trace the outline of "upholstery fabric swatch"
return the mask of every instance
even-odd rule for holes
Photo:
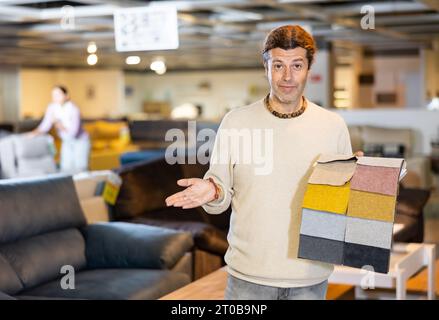
[[[358,158],[357,163],[359,165],[377,166],[386,167],[401,168],[405,167],[405,160],[401,158],[390,158],[372,157],[364,156]]]
[[[375,220],[362,219],[358,218],[351,217],[347,217],[346,232],[345,241],[351,243],[370,246],[377,247],[385,249],[390,249],[392,244],[393,224],[392,222],[387,222]]]
[[[355,190],[371,192],[394,196],[396,196],[398,187],[400,169],[395,167],[377,167],[365,165],[356,165],[356,169],[351,181],[351,189]]]
[[[347,161],[337,161],[326,163],[319,163],[315,166],[311,175],[307,183],[314,184],[323,184],[335,186],[341,186],[345,184],[350,181],[353,176],[356,169],[356,162],[351,160]]]
[[[391,196],[354,190],[350,190],[349,204],[348,206],[347,215],[353,217],[376,220],[384,221],[393,222],[396,203],[396,196]]]
[[[362,268],[365,266],[372,266],[375,272],[384,273],[388,273],[389,269],[390,255],[390,250],[386,249],[367,246],[345,242],[343,264],[346,266],[357,268]]]
[[[350,188],[350,183],[349,182],[342,186],[332,186],[316,184],[308,184],[305,194],[303,203],[303,207],[314,210],[331,212],[341,214],[346,214],[348,204]]]
[[[321,261],[323,262],[337,264],[342,264],[343,260],[344,242],[326,239],[304,235],[300,235],[299,250],[298,257],[305,259]]]
[[[392,246],[394,217],[395,213],[399,182],[407,165],[403,158],[357,157],[350,155],[322,154],[314,165],[303,200],[298,257],[312,260],[358,268],[369,266],[376,272],[385,273],[389,272],[390,252]]]
[[[302,213],[302,220],[301,225],[300,234],[305,235],[339,241],[344,241],[345,237],[347,216],[343,215],[320,211],[315,211],[307,208],[303,208]]]

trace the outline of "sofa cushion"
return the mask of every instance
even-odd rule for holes
[[[226,233],[218,229],[213,226],[203,222],[187,221],[165,220],[154,219],[142,217],[136,217],[129,222],[157,226],[188,232],[190,232],[193,236],[196,247],[202,250],[219,255],[223,255],[227,252],[228,244],[226,237]]]
[[[53,231],[78,227],[85,225],[85,219],[75,189],[72,178],[68,176],[55,175],[51,177],[6,180],[0,181],[0,203],[1,209],[0,230],[0,244],[10,242],[29,237]]]
[[[80,270],[85,267],[86,263],[85,256],[85,245],[84,240],[78,229],[69,229],[67,230],[53,232],[24,239],[11,243],[0,246],[0,252],[10,264],[17,274],[25,288],[30,288],[50,280],[55,279],[60,276],[61,267],[65,265],[70,265],[74,267],[76,271]]]
[[[12,268],[8,261],[0,254],[0,292],[3,292],[7,294],[14,294],[21,290],[23,287],[16,273]]]
[[[170,229],[120,222],[114,222],[110,223],[98,223],[90,225],[83,229],[84,236],[86,240],[86,252],[88,268],[146,268],[157,269],[172,268],[181,257],[193,247],[193,239],[189,233],[178,232]]]
[[[95,300],[102,299],[157,299],[189,283],[190,279],[186,274],[164,270],[117,269],[97,269],[78,272],[75,276],[75,290],[63,290],[59,284],[59,280],[53,281],[27,291],[20,293],[24,296],[35,296],[64,298],[75,299],[91,299]],[[20,300],[20,295],[16,297]]]

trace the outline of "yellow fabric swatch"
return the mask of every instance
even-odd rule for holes
[[[363,191],[351,190],[350,194],[348,210],[347,215],[349,216],[361,218],[374,220],[378,220],[390,222],[394,222],[394,215],[396,203],[396,197],[392,196],[374,193],[367,192]]]
[[[348,182],[342,186],[333,186],[318,184],[309,184],[308,183],[303,202],[303,207],[310,209],[335,213],[342,214],[346,214],[347,207],[349,198],[350,186],[350,182]]]

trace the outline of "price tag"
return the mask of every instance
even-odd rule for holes
[[[103,198],[108,204],[113,205],[116,203],[117,197],[119,193],[122,182],[122,180],[120,176],[116,174],[112,173],[111,175],[107,177],[107,179],[105,183],[103,194]]]

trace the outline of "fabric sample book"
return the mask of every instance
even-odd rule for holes
[[[342,155],[322,154],[314,165],[313,171],[309,179],[302,206],[302,217],[300,229],[299,258],[308,259],[360,268],[367,266],[369,271],[371,266],[375,272],[385,273],[389,272],[389,265],[392,242],[394,216],[399,183],[406,171],[404,159],[395,158],[361,157]]]

